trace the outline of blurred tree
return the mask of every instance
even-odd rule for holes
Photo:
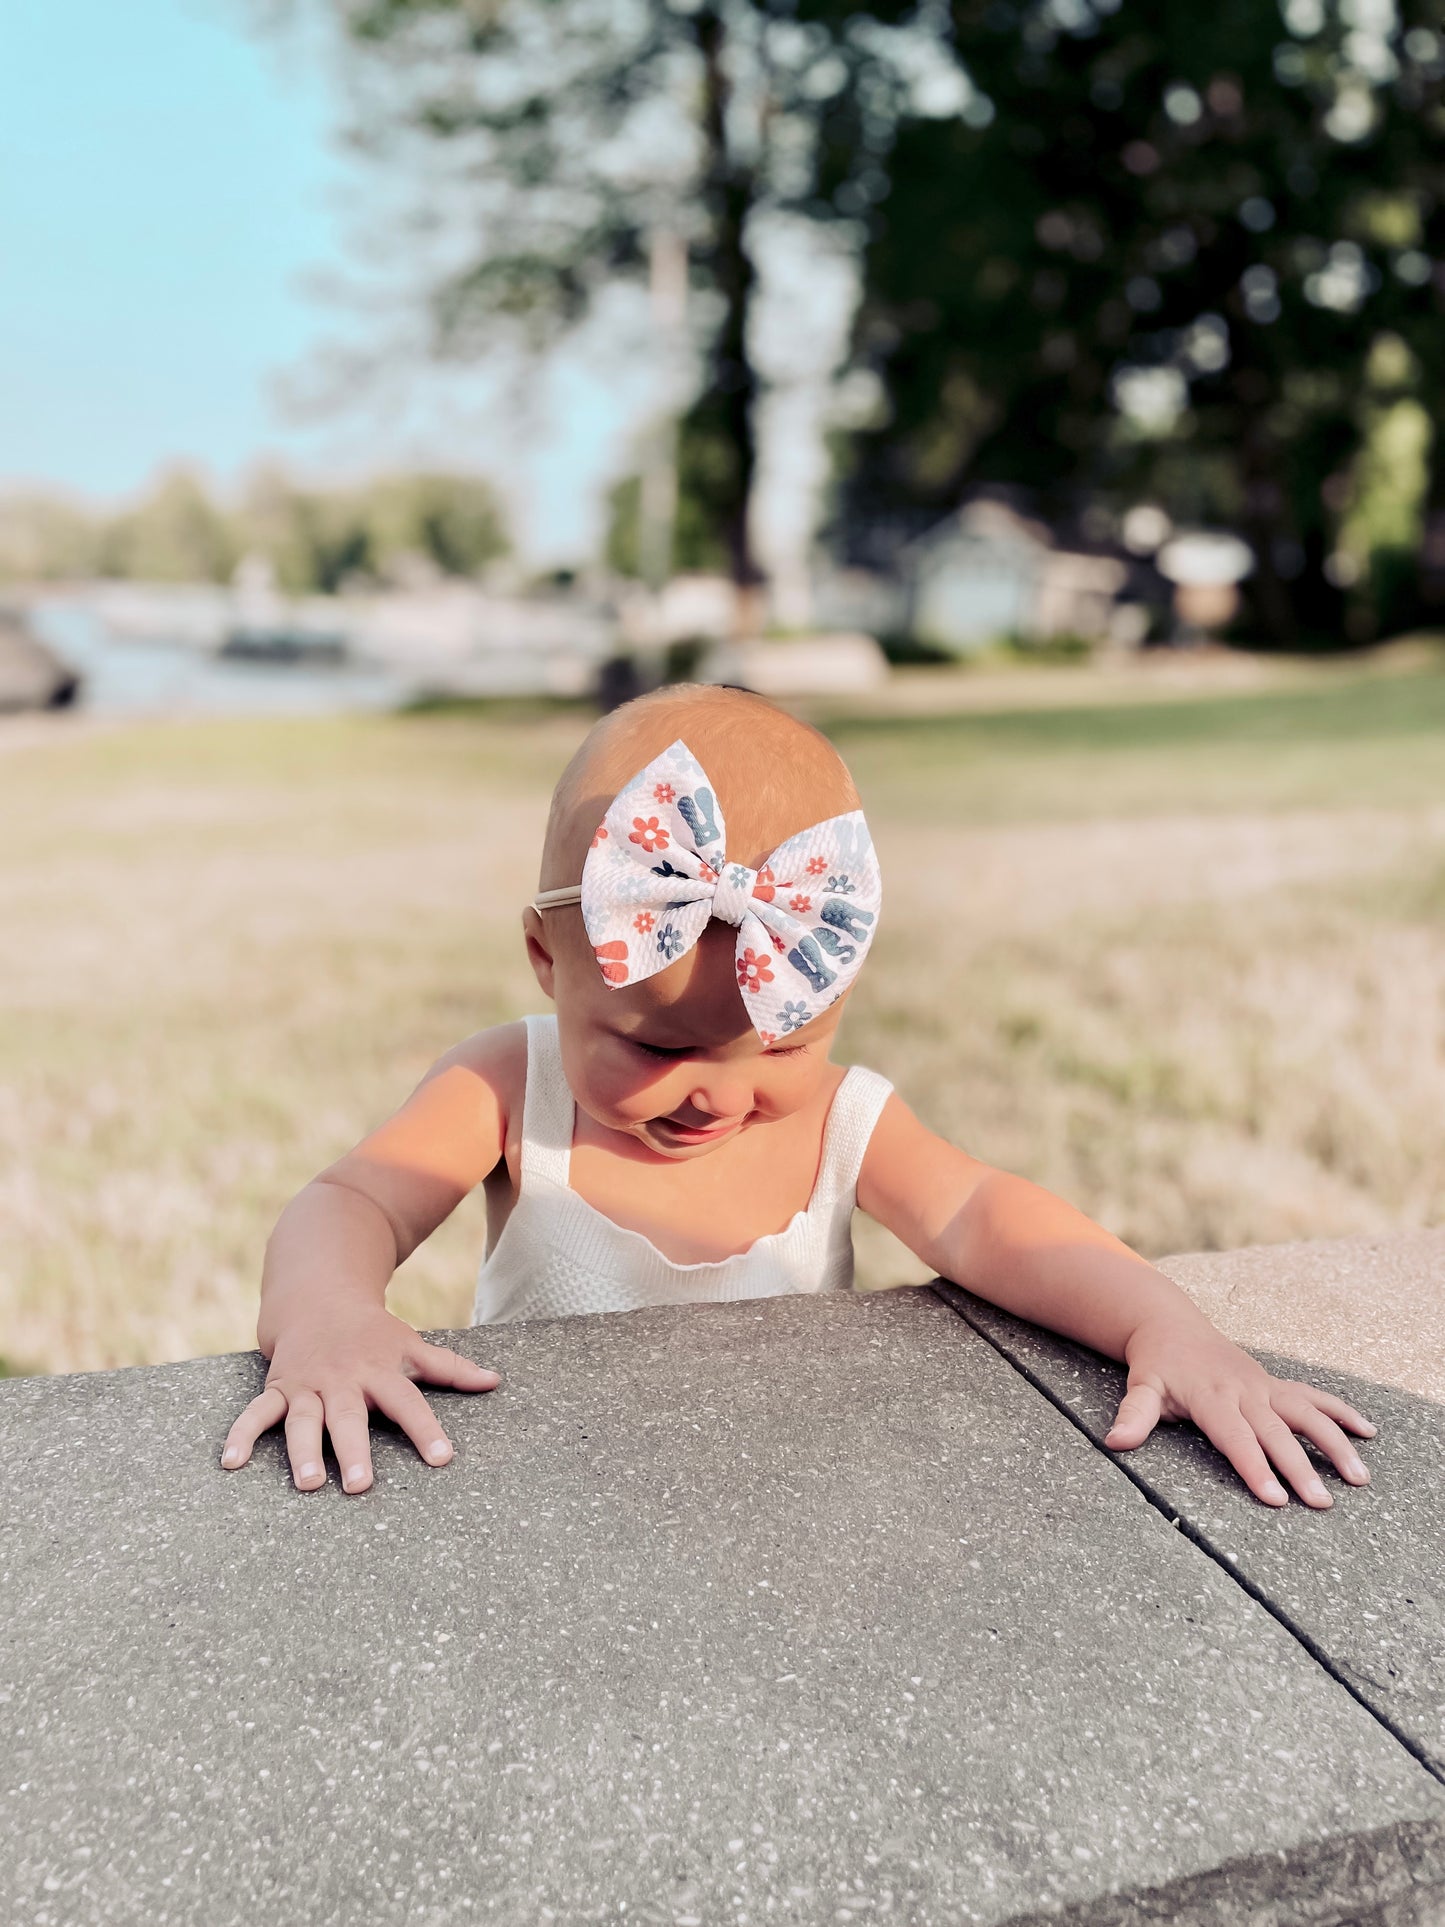
[[[1414,387],[1439,425],[1445,376],[1445,137],[1441,0],[1306,0],[1220,0],[1205,10],[1184,0],[1125,7],[1116,0],[951,0],[943,41],[978,93],[966,114],[903,125],[889,160],[890,196],[872,213],[856,345],[880,382],[879,419],[854,440],[843,514],[856,540],[880,524],[896,533],[951,506],[975,482],[1020,483],[1056,513],[1093,493],[1156,496],[1182,519],[1226,521],[1249,536],[1258,564],[1247,589],[1251,630],[1279,643],[1341,636],[1347,576],[1335,551],[1340,522],[1358,496],[1355,468],[1367,433]],[[1430,484],[1442,533],[1441,580],[1445,587],[1445,436],[1436,429]],[[1387,336],[1408,351],[1384,367],[1374,351]]]
[[[80,579],[99,573],[102,535],[96,517],[77,502],[51,495],[23,492],[0,497],[0,581],[35,581],[51,579]]]
[[[100,574],[162,581],[195,582],[228,580],[238,558],[235,536],[223,511],[212,501],[201,478],[190,468],[176,467],[165,473],[147,496],[134,508],[111,520],[103,529],[98,560]]]
[[[887,186],[880,162],[896,120],[911,97],[930,10],[925,0],[876,0],[864,9],[841,0],[324,0],[355,51],[359,138],[388,160],[412,160],[426,179],[430,225],[447,227],[438,251],[451,257],[428,288],[437,349],[446,354],[487,353],[510,323],[534,346],[549,344],[586,317],[604,286],[645,277],[649,236],[661,227],[683,236],[705,329],[701,391],[682,433],[719,455],[696,507],[712,519],[740,589],[759,579],[747,518],[755,477],[759,377],[752,329],[758,223],[782,215],[826,224],[851,223]],[[438,154],[462,198],[453,204],[437,188]],[[458,205],[454,224],[439,209]]]
[[[421,473],[380,479],[369,488],[365,506],[372,565],[384,576],[394,577],[406,565],[418,560],[443,575],[474,577],[508,552],[510,545],[494,491],[482,479],[436,473]]]
[[[679,571],[726,572],[731,562],[721,531],[726,527],[725,506],[730,490],[736,486],[735,453],[724,431],[714,426],[710,433],[704,410],[695,410],[681,428],[677,451],[677,497],[671,545],[673,567]],[[642,476],[625,477],[610,492],[605,558],[619,574],[636,578],[644,576],[641,535]]]
[[[214,501],[193,471],[173,470],[134,508],[109,518],[49,496],[16,495],[0,499],[0,580],[78,579],[95,575],[169,581],[227,581],[243,555],[261,556],[270,563],[279,587],[293,594],[334,592],[351,581],[399,581],[421,572],[442,576],[475,576],[510,549],[506,530],[492,486],[479,478],[432,473],[391,475],[351,489],[300,489],[275,465],[255,472],[236,510]]]
[[[481,478],[430,473],[387,476],[352,490],[298,489],[280,469],[266,468],[252,478],[238,523],[245,549],[270,561],[279,585],[292,593],[333,593],[355,581],[403,581],[419,570],[441,576],[475,576],[510,549],[494,490]]]
[[[280,468],[267,467],[251,478],[239,517],[240,538],[247,554],[260,556],[270,563],[279,587],[291,594],[336,593],[349,579],[373,573],[371,540],[364,508],[357,492],[298,489]]]

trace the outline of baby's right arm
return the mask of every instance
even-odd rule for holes
[[[468,1392],[492,1390],[500,1378],[443,1347],[428,1344],[384,1307],[387,1285],[397,1267],[497,1165],[503,1154],[508,1109],[525,1076],[525,1028],[519,1023],[478,1033],[441,1058],[398,1112],[299,1192],[282,1213],[266,1247],[257,1340],[270,1365],[265,1389],[243,1412],[229,1432],[220,1462],[230,1470],[245,1465],[260,1434],[284,1419],[288,1454],[296,1487],[312,1490],[324,1484],[323,1432],[329,1432],[347,1492],[364,1491],[372,1482],[368,1413],[377,1408],[406,1432],[428,1464],[445,1465],[453,1451],[417,1381]]]

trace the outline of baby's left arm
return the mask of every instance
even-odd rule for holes
[[[1362,1485],[1369,1477],[1346,1432],[1369,1437],[1376,1428],[1342,1400],[1298,1382],[1279,1380],[1222,1335],[1167,1277],[1083,1214],[1037,1185],[978,1162],[927,1129],[894,1094],[880,1115],[860,1171],[856,1200],[938,1273],[1024,1319],[1040,1324],[1129,1365],[1127,1390],[1104,1444],[1119,1451],[1140,1445],[1160,1420],[1190,1419],[1228,1457],[1255,1496],[1273,1507],[1289,1502],[1276,1469],[1308,1506],[1327,1507],[1333,1502],[1296,1434],[1312,1442],[1350,1484]]]

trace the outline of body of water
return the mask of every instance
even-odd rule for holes
[[[28,616],[34,632],[83,677],[80,706],[91,713],[318,713],[343,709],[388,709],[405,700],[414,686],[399,674],[369,665],[313,666],[227,660],[190,645],[113,636],[95,610],[87,605],[56,600],[37,603]]]

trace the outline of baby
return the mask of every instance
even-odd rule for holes
[[[1301,1437],[1356,1485],[1369,1478],[1348,1436],[1376,1429],[1341,1399],[1274,1377],[1221,1335],[1167,1278],[1078,1211],[1037,1186],[979,1162],[926,1129],[878,1073],[830,1061],[848,993],[875,931],[881,892],[872,846],[848,769],[824,736],[750,693],[685,685],[641,697],[598,722],[563,773],[551,803],[537,899],[522,914],[528,957],[556,1013],[476,1033],[442,1057],[398,1112],[300,1191],[284,1210],[267,1247],[257,1341],[271,1363],[266,1387],[231,1427],[221,1464],[245,1465],[259,1434],[283,1420],[294,1483],[304,1491],[324,1485],[323,1434],[329,1434],[347,1493],[370,1487],[369,1410],[385,1413],[436,1467],[453,1451],[418,1383],[480,1393],[499,1376],[423,1339],[384,1307],[391,1273],[479,1182],[486,1186],[490,1243],[479,1281],[473,1323],[845,1288],[852,1283],[851,1214],[855,1204],[887,1227],[940,1276],[1128,1365],[1128,1385],[1106,1445],[1136,1448],[1160,1420],[1192,1419],[1266,1505],[1287,1505],[1286,1480],[1308,1507],[1332,1504]]]

